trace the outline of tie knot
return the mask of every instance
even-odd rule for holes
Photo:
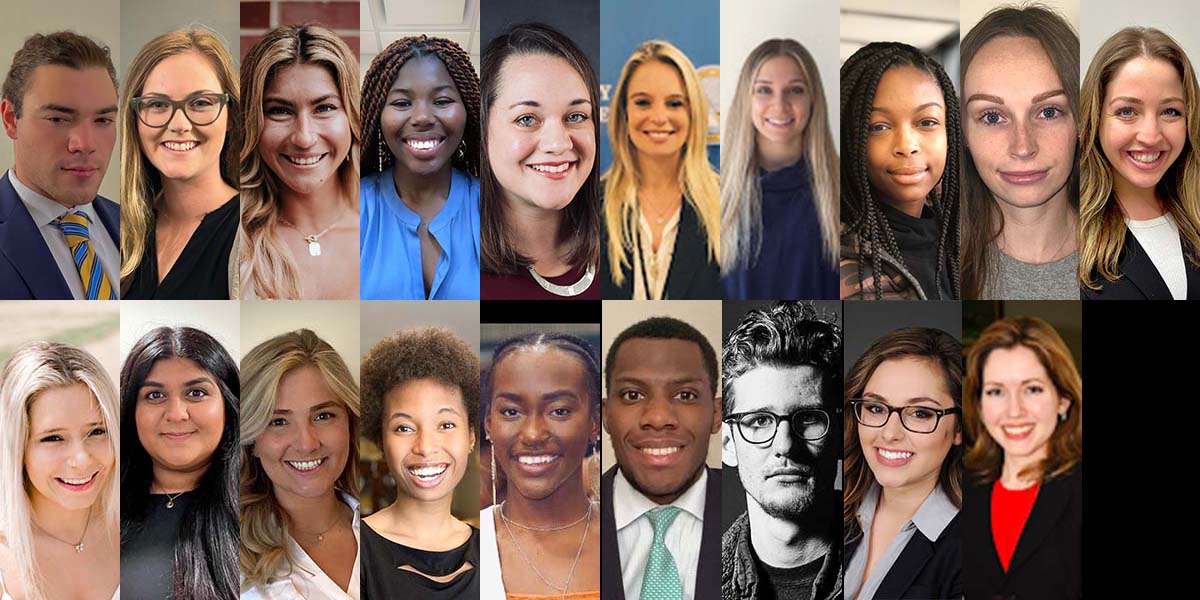
[[[64,235],[71,235],[87,237],[89,233],[88,229],[90,222],[89,217],[83,211],[71,211],[55,220],[55,224],[63,231]]]
[[[662,537],[681,511],[680,508],[673,506],[663,506],[646,511],[646,515],[650,521],[654,530],[655,537]]]

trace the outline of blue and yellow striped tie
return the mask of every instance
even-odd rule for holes
[[[54,223],[62,232],[72,254],[72,258],[78,270],[86,298],[90,300],[103,299],[116,299],[111,286],[105,274],[100,261],[90,243],[89,228],[90,218],[82,211],[72,211],[56,219]]]

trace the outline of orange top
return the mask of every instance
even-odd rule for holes
[[[562,594],[542,595],[526,594],[506,593],[507,600],[552,600],[556,599],[577,600],[600,600],[600,591],[592,592],[577,592],[566,594],[564,597]]]

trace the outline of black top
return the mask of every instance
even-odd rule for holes
[[[663,299],[721,299],[719,264],[708,259],[708,241],[701,222],[695,210],[685,197],[682,204],[672,257],[664,287]],[[625,252],[630,268],[624,268],[624,280],[622,286],[617,286],[612,282],[611,267],[608,255],[608,226],[601,220],[601,270],[598,276],[602,278],[602,298],[607,299],[645,299],[632,297],[635,273],[633,269],[642,268],[633,259],[633,252]],[[640,229],[635,235],[640,239]]]
[[[936,540],[930,540],[918,529],[910,539],[877,588],[874,598],[907,600],[942,599],[958,599],[964,597],[961,578],[962,564],[962,536],[960,530],[960,514],[956,514],[947,525]],[[844,564],[848,562],[864,539],[861,530],[845,544],[844,551]]]
[[[122,530],[121,549],[121,593],[122,597],[150,600],[167,600],[173,598],[174,555],[182,518],[195,500],[196,492],[186,492],[173,496],[173,508],[167,508],[169,496],[157,494],[151,495],[144,521],[139,529]]]
[[[819,216],[811,188],[810,168],[806,160],[802,159],[793,165],[772,172],[760,171],[762,241],[757,261],[747,269],[732,272],[721,280],[725,298],[732,300],[763,299],[788,300],[839,299],[838,267],[827,258]]]
[[[812,587],[824,562],[824,556],[806,564],[791,568],[778,568],[759,562],[763,575],[759,589],[761,600],[769,600],[775,598],[810,598],[812,594]]]
[[[947,270],[943,269],[941,276],[942,281],[935,285],[937,277],[937,249],[939,233],[939,227],[935,212],[928,206],[923,206],[921,217],[914,217],[902,212],[881,201],[880,206],[891,227],[905,264],[909,270],[917,279],[927,298],[932,300],[953,298]]]
[[[376,532],[364,520],[360,529],[361,544],[360,575],[362,600],[410,597],[435,600],[480,599],[479,576],[480,531],[472,526],[470,538],[463,545],[447,551],[435,552],[411,548],[387,539]],[[408,565],[425,574],[441,577],[457,572],[466,562],[474,566],[444,584],[399,567]]]
[[[222,206],[205,215],[173,266],[159,285],[159,277],[154,223],[149,227],[143,258],[131,277],[130,284],[123,292],[122,299],[166,299],[170,300],[229,299],[229,260],[236,238],[240,212],[240,195],[235,195]]]
[[[1150,258],[1131,231],[1127,229],[1122,250],[1118,258],[1117,272],[1121,275],[1116,281],[1108,282],[1094,267],[1091,274],[1093,280],[1101,285],[1101,290],[1094,290],[1081,286],[1081,298],[1085,300],[1169,300],[1174,299],[1165,282]],[[1185,256],[1184,261],[1187,284],[1187,299],[1193,300],[1200,297],[1200,265],[1195,264]],[[1181,236],[1181,244],[1185,243]]]

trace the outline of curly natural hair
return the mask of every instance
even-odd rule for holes
[[[938,219],[939,231],[937,250],[936,281],[947,271],[952,285],[953,299],[961,296],[960,274],[959,173],[962,134],[958,98],[951,80],[938,62],[917,48],[897,42],[874,42],[858,50],[841,67],[841,147],[843,152],[841,174],[841,216],[847,232],[857,234],[861,244],[860,255],[869,256],[876,299],[882,299],[883,288],[880,283],[882,267],[877,248],[887,251],[904,265],[904,260],[891,227],[879,206],[879,200],[873,196],[866,169],[869,116],[878,84],[885,71],[895,66],[910,66],[929,73],[941,88],[946,104],[946,125],[947,145],[945,169],[940,184],[930,191],[928,199]],[[858,285],[863,289],[863,265],[859,262]],[[938,294],[930,293],[930,299]]]
[[[360,380],[362,417],[361,430],[363,437],[378,444],[382,444],[384,401],[385,394],[408,381],[431,378],[459,389],[467,412],[465,416],[474,430],[479,409],[480,387],[480,364],[478,352],[473,349],[454,332],[444,327],[427,327],[399,331],[377,342],[362,359]]]
[[[390,86],[395,81],[400,69],[409,61],[432,55],[441,61],[449,73],[466,108],[467,118],[462,140],[463,154],[455,153],[450,162],[453,166],[477,178],[479,174],[481,118],[480,114],[480,87],[479,78],[468,54],[456,43],[446,38],[421,36],[402,38],[392,43],[373,60],[364,80],[362,94],[363,157],[360,163],[360,173],[362,177],[390,169],[395,160],[382,138],[380,118]]]

